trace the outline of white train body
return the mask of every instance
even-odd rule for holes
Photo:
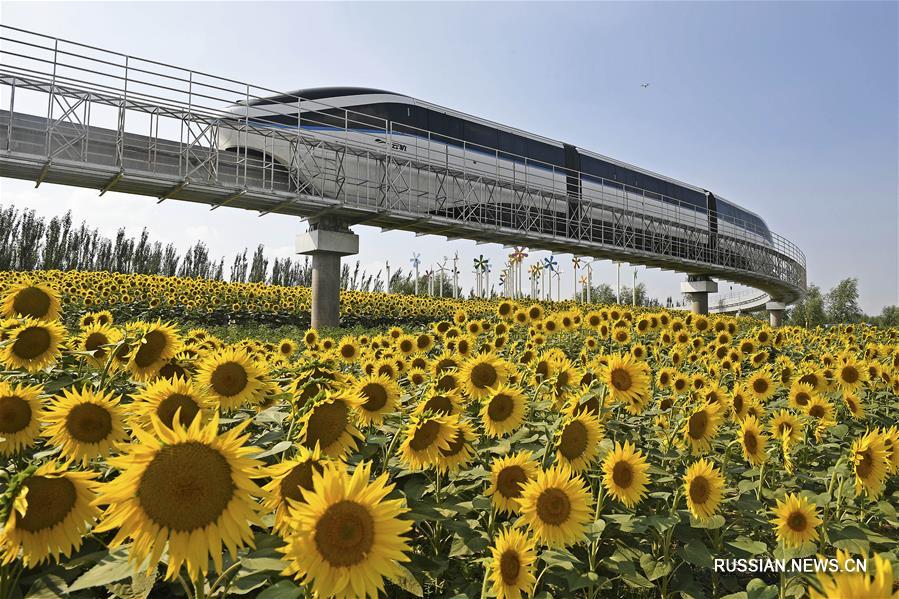
[[[323,88],[298,91],[292,94],[236,104],[228,111],[266,134],[247,133],[245,129],[219,128],[218,145],[222,150],[245,149],[265,155],[292,171],[294,176],[326,196],[334,197],[341,191],[358,202],[376,205],[381,200],[378,182],[391,185],[403,199],[394,209],[457,217],[477,209],[502,224],[514,226],[511,220],[524,218],[541,233],[564,233],[575,219],[595,227],[590,239],[602,239],[602,223],[623,223],[640,230],[642,216],[664,219],[677,225],[669,230],[676,237],[688,226],[708,243],[709,233],[717,227],[718,234],[770,245],[770,234],[761,218],[704,190],[573,146],[397,94],[361,88]],[[383,161],[347,154],[338,170],[337,154],[323,144],[345,142],[354,148],[367,147],[380,154],[389,144],[391,158],[435,165],[440,169],[406,169],[400,181],[387,181]],[[512,207],[521,203],[514,189],[527,189],[541,196],[526,217]],[[435,172],[443,169],[484,181],[475,185],[476,193]],[[305,139],[322,140],[322,145],[295,143],[298,127]],[[722,210],[728,218],[714,218]],[[512,186],[495,186],[496,180]]]

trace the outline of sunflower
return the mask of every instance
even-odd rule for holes
[[[32,373],[42,370],[55,363],[61,354],[60,347],[62,340],[65,336],[65,329],[58,321],[48,322],[27,318],[9,332],[9,341],[0,351],[0,361],[9,369],[23,369]]]
[[[836,572],[820,572],[816,574],[818,588],[810,585],[807,590],[810,599],[899,599],[899,591],[893,592],[893,574],[891,561],[875,553],[872,560],[865,556],[859,559],[866,564],[866,571],[851,571],[845,570],[845,564],[853,559],[847,551],[836,549],[836,559],[840,569]],[[868,571],[873,560],[875,568],[874,574]],[[819,556],[822,561],[827,558]]]
[[[33,445],[40,432],[40,422],[39,417],[42,407],[42,403],[39,396],[43,391],[41,386],[31,386],[23,384],[13,384],[0,380],[0,455],[7,456],[15,454]]]
[[[472,426],[468,421],[459,419],[457,425],[455,434],[449,442],[449,447],[446,449],[440,449],[440,455],[437,465],[438,470],[445,473],[450,473],[458,471],[469,462],[474,455],[474,450],[472,444],[477,438]]]
[[[491,466],[490,486],[485,494],[491,497],[494,508],[501,513],[520,513],[519,501],[523,485],[536,477],[540,467],[530,451],[523,450],[517,453],[494,459]]]
[[[133,430],[139,442],[128,446],[125,454],[110,459],[109,464],[121,472],[116,478],[102,486],[96,504],[107,506],[97,532],[119,529],[109,546],[116,548],[131,538],[129,557],[134,564],[149,563],[148,573],[156,569],[161,555],[168,544],[168,566],[165,578],[170,581],[179,574],[182,565],[186,565],[190,578],[196,580],[199,574],[207,575],[210,556],[217,572],[222,572],[223,542],[235,561],[237,548],[253,544],[252,524],[261,525],[256,498],[265,494],[251,479],[260,476],[258,461],[248,457],[259,450],[245,444],[249,436],[242,433],[251,420],[247,420],[224,433],[219,433],[219,421],[217,413],[204,427],[196,418],[187,429],[176,420],[171,430],[153,418],[154,435],[140,429]]]
[[[463,382],[464,390],[471,398],[478,399],[484,397],[492,393],[495,388],[500,386],[506,382],[510,373],[511,367],[505,360],[499,358],[493,353],[484,353],[473,356],[465,361],[460,370],[460,376]]]
[[[237,410],[243,406],[258,403],[261,399],[266,386],[263,379],[264,370],[244,349],[228,348],[205,356],[198,366],[196,379],[200,387],[206,390],[222,411],[227,412]]]
[[[351,412],[354,405],[350,398],[339,393],[326,392],[324,396],[313,403],[297,423],[300,427],[299,442],[309,450],[319,446],[322,454],[328,457],[338,459],[356,450],[358,441],[364,437],[353,425],[351,417]]]
[[[87,533],[99,514],[99,510],[92,505],[96,492],[95,473],[70,471],[55,462],[48,462],[36,468],[32,467],[24,471],[24,476],[14,478],[9,487],[4,501],[10,501],[8,515],[0,534],[0,564],[9,564],[20,557],[26,568],[33,568],[50,559],[57,561],[61,556],[67,558],[80,548],[83,536]]]
[[[480,415],[487,435],[491,437],[499,437],[513,432],[519,428],[523,422],[527,411],[527,397],[522,390],[517,387],[508,385],[502,385],[497,388],[483,401]]]
[[[689,445],[694,456],[708,451],[720,425],[722,420],[720,413],[721,407],[717,404],[707,403],[693,411],[685,423],[683,431],[684,441]]]
[[[520,522],[526,523],[534,534],[536,540],[552,548],[566,546],[580,542],[586,535],[586,526],[592,515],[592,496],[589,486],[565,464],[556,464],[548,469],[539,471],[534,479],[523,484],[519,500],[521,517]]]
[[[397,563],[409,561],[410,546],[406,535],[412,527],[412,521],[398,518],[407,511],[404,499],[385,499],[394,487],[386,473],[370,481],[371,463],[362,462],[351,475],[343,468],[328,465],[321,474],[313,473],[313,490],[303,492],[305,502],[291,504],[287,545],[280,549],[289,565],[283,572],[310,586],[316,597],[375,597],[384,592],[384,577],[395,578],[402,575],[402,569]]]
[[[45,284],[41,283],[33,283],[26,280],[8,289],[0,305],[0,317],[9,318],[28,318],[43,321],[54,321],[59,318],[61,305],[58,293]]]
[[[789,402],[792,407],[804,410],[812,399],[816,394],[815,388],[810,384],[797,381],[792,384],[789,393]]]
[[[556,449],[557,459],[571,468],[574,473],[580,473],[591,467],[597,456],[599,449],[599,441],[602,434],[602,427],[596,415],[589,412],[582,412],[577,415],[565,419],[558,430],[556,437]]]
[[[158,321],[154,323],[142,324],[139,329],[139,335],[128,363],[128,368],[135,380],[147,380],[154,377],[165,364],[181,350],[183,344],[174,326]]]
[[[600,377],[608,389],[610,400],[615,401],[621,401],[626,404],[642,403],[649,394],[650,378],[646,371],[644,362],[638,362],[630,353],[608,355],[608,364],[600,371]]]
[[[327,458],[323,458],[318,447],[313,450],[298,445],[296,456],[292,459],[270,466],[267,470],[267,474],[272,480],[263,488],[267,493],[264,504],[267,509],[275,513],[275,521],[274,528],[275,532],[284,533],[288,530],[289,512],[290,501],[304,502],[303,491],[313,491],[313,473],[323,474],[324,467],[328,462]]]
[[[776,517],[770,521],[775,525],[775,530],[778,540],[782,541],[786,547],[797,548],[807,541],[813,541],[818,539],[818,534],[816,529],[823,521],[818,517],[816,506],[797,494],[790,493],[782,502],[780,499],[776,500],[776,506],[772,511]]]
[[[770,421],[769,428],[772,437],[782,440],[786,436],[788,445],[793,445],[801,439],[802,433],[802,425],[798,418],[788,411],[782,408]]]
[[[424,397],[414,409],[412,414],[416,416],[421,416],[428,412],[440,415],[451,416],[459,414],[462,410],[462,405],[463,401],[458,391],[448,391],[446,392],[431,388]]]
[[[824,397],[820,395],[814,395],[805,408],[805,413],[812,418],[813,418],[816,424],[816,435],[819,436],[819,433],[834,422],[833,413],[833,405]]]
[[[609,452],[602,462],[603,484],[607,491],[614,497],[629,507],[637,505],[642,499],[649,481],[647,474],[649,466],[641,451],[636,451],[634,446],[626,440],[623,445],[616,442],[613,451]]]
[[[405,431],[405,437],[400,448],[402,462],[409,470],[421,470],[438,464],[442,451],[450,451],[450,444],[456,437],[456,432],[458,428],[458,416],[442,416],[426,415],[412,417]]]
[[[533,592],[536,581],[534,574],[534,565],[537,559],[536,542],[525,532],[516,528],[507,528],[499,533],[495,542],[491,549],[492,559],[489,566],[493,593],[499,599],[520,599],[522,594],[530,596]]]
[[[687,505],[692,515],[699,520],[706,520],[717,512],[725,482],[724,476],[710,461],[703,458],[691,465],[687,470],[684,481],[684,492],[687,499]]]
[[[772,377],[766,370],[759,370],[750,375],[746,381],[745,385],[747,390],[760,402],[765,402],[773,396],[776,390]]]
[[[394,381],[383,375],[369,375],[358,379],[349,392],[354,398],[354,402],[358,419],[364,426],[381,424],[387,414],[394,412],[398,409],[401,392],[400,386]]]
[[[303,342],[305,346],[310,347],[315,346],[319,340],[319,336],[318,331],[314,328],[310,328],[304,333],[303,338]]]
[[[765,450],[767,439],[762,432],[757,419],[752,416],[748,416],[741,422],[740,439],[745,459],[753,466],[758,466],[764,462],[766,458]]]
[[[178,412],[180,424],[186,428],[198,416],[205,422],[211,409],[209,396],[203,392],[189,379],[177,377],[173,379],[160,378],[134,394],[131,409],[134,414],[134,423],[148,430],[151,429],[153,416],[157,417],[167,428],[172,428],[175,416]]]
[[[851,461],[855,477],[855,491],[857,496],[863,491],[870,497],[876,498],[880,495],[885,480],[890,468],[890,464],[883,438],[877,431],[872,431],[854,441],[851,450]]]
[[[109,356],[109,349],[120,341],[122,336],[118,330],[108,325],[95,323],[82,329],[82,330],[76,341],[76,346],[78,350],[87,353],[84,357],[87,362],[95,367],[100,368],[104,368]]]
[[[72,460],[80,460],[84,466],[94,457],[107,457],[115,444],[125,440],[127,435],[124,429],[119,399],[111,392],[98,391],[85,387],[79,390],[68,389],[50,405],[41,417],[46,426],[43,435],[49,438],[49,443],[61,448],[61,455]]]
[[[865,412],[864,405],[859,397],[853,393],[848,392],[843,395],[843,401],[852,417],[856,419],[861,420],[865,418]]]
[[[852,356],[848,356],[836,366],[836,384],[842,390],[844,394],[853,393],[859,389],[868,379],[868,372],[864,363],[856,360]]]

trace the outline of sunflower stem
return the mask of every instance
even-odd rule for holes
[[[220,575],[213,583],[210,587],[210,595],[213,595],[218,587],[226,582],[229,582],[230,575],[241,567],[241,562],[237,560],[236,562],[224,570]],[[221,596],[224,597],[225,593]]]
[[[206,581],[205,577],[202,573],[198,573],[197,579],[194,584],[195,589],[194,598],[197,599],[206,599],[206,588],[205,590]]]
[[[194,599],[194,593],[191,589],[191,585],[188,585],[183,576],[179,574],[177,579],[181,585],[188,599]]]

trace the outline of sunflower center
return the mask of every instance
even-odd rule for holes
[[[246,388],[248,381],[247,373],[243,366],[235,362],[227,362],[218,366],[211,375],[211,385],[214,391],[218,394],[225,397],[229,397],[237,395]]]
[[[500,556],[500,573],[504,583],[508,585],[516,585],[521,568],[520,560],[517,552],[513,549],[508,549]]]
[[[844,366],[841,372],[841,377],[843,381],[849,384],[853,384],[859,380],[859,372],[855,367],[851,366]]]
[[[440,431],[441,424],[434,420],[428,420],[417,428],[410,443],[410,447],[415,451],[421,451],[431,446],[436,440]]]
[[[340,351],[342,358],[349,359],[355,356],[356,350],[354,346],[349,344],[344,344],[346,345],[341,346]]]
[[[473,367],[470,376],[472,384],[476,387],[482,389],[493,386],[497,382],[498,376],[496,369],[491,364],[484,362],[482,362]]]
[[[544,523],[557,526],[560,525],[568,520],[571,512],[571,506],[570,501],[566,493],[560,489],[556,488],[547,488],[539,496],[537,500],[537,514]]]
[[[690,482],[689,495],[694,504],[703,504],[707,502],[710,496],[711,490],[709,482],[704,476],[697,476]]]
[[[499,472],[497,479],[497,491],[506,498],[516,498],[520,496],[521,492],[521,485],[528,481],[526,473],[522,467],[517,465],[512,465],[504,468]]]
[[[166,335],[159,330],[154,330],[147,333],[144,337],[144,342],[141,344],[134,357],[134,361],[137,366],[141,368],[149,367],[159,360],[168,343]]]
[[[316,524],[314,539],[317,549],[324,559],[333,567],[347,567],[355,565],[364,560],[374,543],[375,530],[375,522],[368,510],[354,501],[343,500],[329,507]]]
[[[626,461],[619,461],[613,466],[612,477],[613,481],[619,488],[626,489],[630,487],[634,478],[634,473],[631,464]]]
[[[217,521],[227,508],[235,489],[228,460],[219,451],[200,442],[191,441],[172,445],[163,446],[146,468],[139,482],[137,493],[139,503],[148,517],[160,526],[177,531],[192,531],[201,529]]]
[[[756,379],[753,383],[753,388],[756,393],[761,394],[766,392],[768,388],[768,383],[763,379]]]
[[[449,398],[443,395],[435,395],[428,399],[425,405],[425,411],[429,410],[435,413],[446,415],[452,414],[453,406]]]
[[[313,448],[317,441],[322,449],[326,448],[337,441],[346,428],[348,415],[348,409],[345,403],[340,400],[316,406],[308,421],[306,446]]]
[[[463,430],[458,430],[453,438],[449,443],[448,449],[441,449],[440,452],[443,457],[452,457],[460,453],[464,447],[465,443],[465,438]]]
[[[72,482],[64,477],[33,476],[28,477],[24,485],[27,490],[27,507],[24,517],[17,514],[15,527],[33,533],[48,529],[61,523],[75,506],[76,502],[76,491]]]
[[[189,426],[201,409],[195,399],[188,395],[178,393],[174,393],[161,401],[157,407],[156,414],[165,425],[169,428],[173,428],[174,415],[180,407],[179,421],[182,426]]]
[[[812,416],[819,418],[823,417],[824,413],[824,408],[820,405],[815,405],[810,408],[809,413]]]
[[[283,498],[289,498],[298,501],[304,501],[301,488],[308,491],[314,490],[313,479],[313,470],[322,475],[324,468],[320,463],[309,460],[294,467],[283,479],[280,486],[280,493]]]
[[[745,431],[743,437],[743,443],[745,447],[750,454],[755,454],[758,448],[758,439],[752,431]]]
[[[707,432],[709,420],[708,414],[704,410],[696,413],[691,416],[688,422],[688,434],[693,439],[702,439]]]
[[[672,398],[668,397],[664,398],[660,401],[660,409],[664,411],[669,409],[673,406],[673,402]]]
[[[630,374],[624,369],[618,368],[613,370],[610,374],[611,383],[615,389],[622,392],[630,389],[632,385],[632,379]]]
[[[49,349],[51,342],[51,334],[43,327],[36,326],[27,328],[17,334],[16,339],[12,347],[12,353],[22,359],[33,359],[41,355]]]
[[[580,420],[574,420],[565,427],[560,439],[559,448],[560,453],[568,460],[572,460],[582,455],[587,448],[588,438],[588,432],[586,427]]]
[[[31,423],[32,417],[32,411],[30,406],[27,401],[17,396],[0,397],[0,434],[6,433],[7,434],[16,433],[24,429]]]
[[[502,422],[511,416],[514,408],[514,401],[508,394],[496,394],[490,401],[488,408],[488,415],[491,420],[497,422]]]
[[[870,450],[862,451],[862,458],[856,465],[856,472],[859,477],[866,480],[871,474],[873,470],[873,461]]]
[[[376,412],[381,409],[387,404],[388,396],[386,389],[382,385],[375,383],[367,383],[361,390],[361,394],[368,399],[362,406],[366,411]]]
[[[457,384],[455,377],[451,374],[448,374],[441,377],[438,382],[436,386],[438,390],[443,391],[449,391],[455,389]]]
[[[105,439],[112,431],[112,419],[108,410],[99,405],[91,403],[85,403],[74,406],[69,412],[66,418],[66,424],[69,434],[78,441],[84,443],[97,443]]]
[[[790,514],[787,520],[787,526],[795,532],[802,532],[806,530],[807,526],[807,518],[802,512],[796,511]]]
[[[49,311],[51,304],[51,299],[47,294],[37,287],[28,287],[18,292],[13,301],[13,311],[23,316],[27,316],[38,319],[44,317]]]
[[[87,337],[84,342],[85,350],[94,352],[94,359],[104,360],[108,352],[100,347],[109,343],[108,338],[103,334],[98,332],[94,332]]]
[[[797,405],[804,406],[808,403],[810,399],[810,395],[802,390],[801,392],[797,393],[795,400]]]

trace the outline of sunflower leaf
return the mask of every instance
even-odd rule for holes
[[[136,568],[134,564],[128,561],[130,546],[123,546],[112,551],[84,574],[74,581],[69,588],[69,592],[107,585],[133,576],[146,569],[146,567]]]
[[[303,590],[290,580],[282,580],[278,582],[262,591],[257,597],[257,599],[297,599],[303,595]]]

